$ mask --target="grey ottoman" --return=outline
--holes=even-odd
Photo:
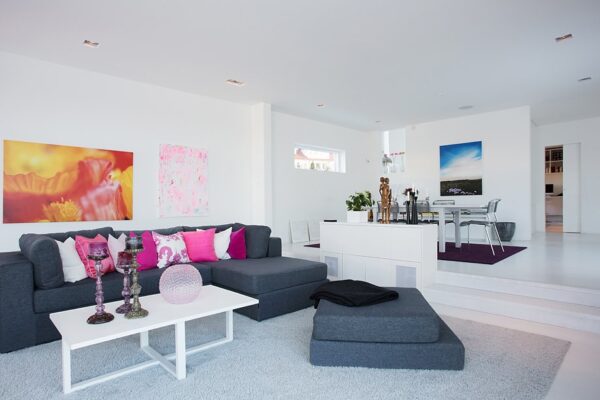
[[[418,290],[414,288],[388,288],[399,292],[399,298],[395,300],[373,305],[361,307],[349,307],[322,300],[314,317],[313,339],[321,340],[334,340],[345,341],[407,343],[426,342],[434,342],[438,340],[440,327],[438,316]]]
[[[379,368],[429,369],[460,370],[464,367],[464,346],[458,338],[430,306],[417,289],[409,288],[391,288],[398,291],[400,297],[397,300],[364,307],[346,307],[322,300],[314,317],[314,325],[310,348],[310,361],[313,365],[324,366],[345,366]]]

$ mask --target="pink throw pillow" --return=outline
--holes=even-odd
[[[245,227],[243,227],[238,230],[231,233],[230,239],[230,243],[227,251],[229,255],[230,255],[232,259],[246,259],[246,252],[245,231]]]
[[[137,259],[139,266],[137,271],[141,271],[156,268],[158,260],[157,254],[157,250],[156,245],[153,238],[152,232],[146,231],[141,234],[142,240],[143,250],[137,254]],[[130,236],[134,236],[136,234],[131,231]]]
[[[156,245],[158,260],[157,264],[158,268],[164,268],[174,264],[188,263],[190,262],[182,232],[178,232],[171,235],[162,235],[152,231],[153,238]]]
[[[216,228],[212,228],[207,230],[191,232],[182,232],[188,255],[192,262],[214,261],[218,261],[218,259],[215,250],[214,241]]]
[[[85,267],[86,273],[89,278],[96,279],[95,261],[87,259],[89,252],[89,244],[93,242],[102,242],[107,243],[107,239],[99,234],[93,239],[77,235],[75,238],[75,247],[78,254]],[[101,261],[102,267],[102,273],[106,274],[115,270],[114,263],[110,255],[105,259]]]

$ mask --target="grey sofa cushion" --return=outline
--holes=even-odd
[[[327,271],[327,265],[322,263],[306,260],[283,257],[271,257],[259,259],[231,260],[223,260],[212,263],[204,263],[212,267],[212,279],[215,284],[251,295],[256,295],[326,279]]]
[[[183,226],[175,226],[168,228],[151,229],[135,230],[125,230],[115,231],[113,236],[117,237],[124,233],[127,237],[132,231],[138,236],[142,235],[144,232],[148,231],[155,232],[162,235],[170,235],[179,232],[183,231]]]
[[[312,365],[327,366],[344,366],[355,367],[447,370],[462,370],[464,366],[465,350],[461,341],[440,318],[440,336],[438,341],[429,343],[387,343],[320,340],[312,338],[310,344],[310,361]]]
[[[34,280],[37,288],[46,289],[59,287],[64,284],[64,276],[62,268],[62,263],[56,240],[63,242],[69,237],[73,238],[78,235],[90,238],[97,236],[99,234],[107,238],[114,230],[110,227],[97,228],[99,229],[73,231],[58,233],[36,234],[25,234],[20,237],[19,244],[22,253],[32,262],[34,270]]]
[[[101,228],[86,230],[71,231],[55,233],[48,233],[43,235],[59,241],[63,242],[70,237],[75,238],[75,236],[81,236],[89,238],[94,238],[99,234],[107,239],[109,234],[114,234],[114,231],[112,227],[101,227]]]
[[[34,309],[36,313],[48,313],[66,310],[95,304],[95,280],[87,278],[74,283],[65,283],[62,287],[44,290],[38,290],[34,291]],[[117,272],[112,272],[102,277],[105,302],[116,301],[122,299],[121,293],[123,285],[123,275]],[[165,269],[156,269],[144,270],[139,273],[139,282],[142,287],[142,296],[147,295],[159,293],[159,281],[161,276]],[[194,263],[193,265],[198,269],[202,277],[204,286],[211,283],[211,273],[210,268],[205,265]]]
[[[19,240],[19,245],[23,254],[33,265],[33,275],[36,288],[45,289],[60,287],[64,284],[64,277],[60,255],[56,241],[52,238],[47,236],[34,234],[23,234]]]
[[[183,230],[187,232],[188,231],[194,231],[197,229],[207,230],[206,229],[216,228],[216,232],[220,232],[230,228],[233,227],[233,224],[223,224],[221,225],[194,226],[183,226]]]
[[[398,299],[364,307],[348,307],[323,300],[319,304],[314,320],[313,337],[318,340],[352,341],[357,342],[417,343],[434,342],[439,339],[439,320],[438,316],[418,290],[414,288],[389,288],[396,291],[400,294]]]
[[[282,242],[281,238],[275,237],[270,237],[269,242],[268,248],[268,252],[267,256],[270,257],[278,257],[282,256]]]
[[[233,224],[233,231],[236,231],[245,226],[245,237],[247,254],[247,258],[262,258],[267,257],[271,230],[269,227],[260,225],[246,225],[238,223]]]

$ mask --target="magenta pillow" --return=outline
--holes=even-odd
[[[215,228],[212,228],[207,230],[192,231],[188,232],[183,232],[183,236],[188,255],[192,262],[214,261],[218,261],[214,246]]]
[[[141,271],[156,268],[158,262],[157,249],[151,231],[146,231],[141,235],[142,239],[143,250],[137,254],[137,259],[139,266],[137,271]],[[131,236],[135,235],[135,233],[131,232],[130,235]]]
[[[99,234],[94,238],[92,239],[77,235],[75,238],[75,247],[78,254],[85,267],[86,273],[88,277],[94,279],[96,278],[95,261],[87,259],[89,252],[89,244],[93,242],[102,242],[107,243],[107,239]],[[102,260],[102,273],[105,274],[115,270],[114,263],[109,252],[109,255],[106,259]]]
[[[245,227],[243,227],[238,230],[231,233],[229,246],[227,251],[232,259],[246,259],[246,254],[245,231]]]

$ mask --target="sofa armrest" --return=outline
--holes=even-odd
[[[270,237],[268,245],[268,252],[267,257],[281,257],[282,255],[282,242],[281,238],[275,237]]]
[[[21,348],[34,345],[36,332],[33,302],[34,282],[33,265],[21,252],[0,253],[0,353],[6,353]]]

